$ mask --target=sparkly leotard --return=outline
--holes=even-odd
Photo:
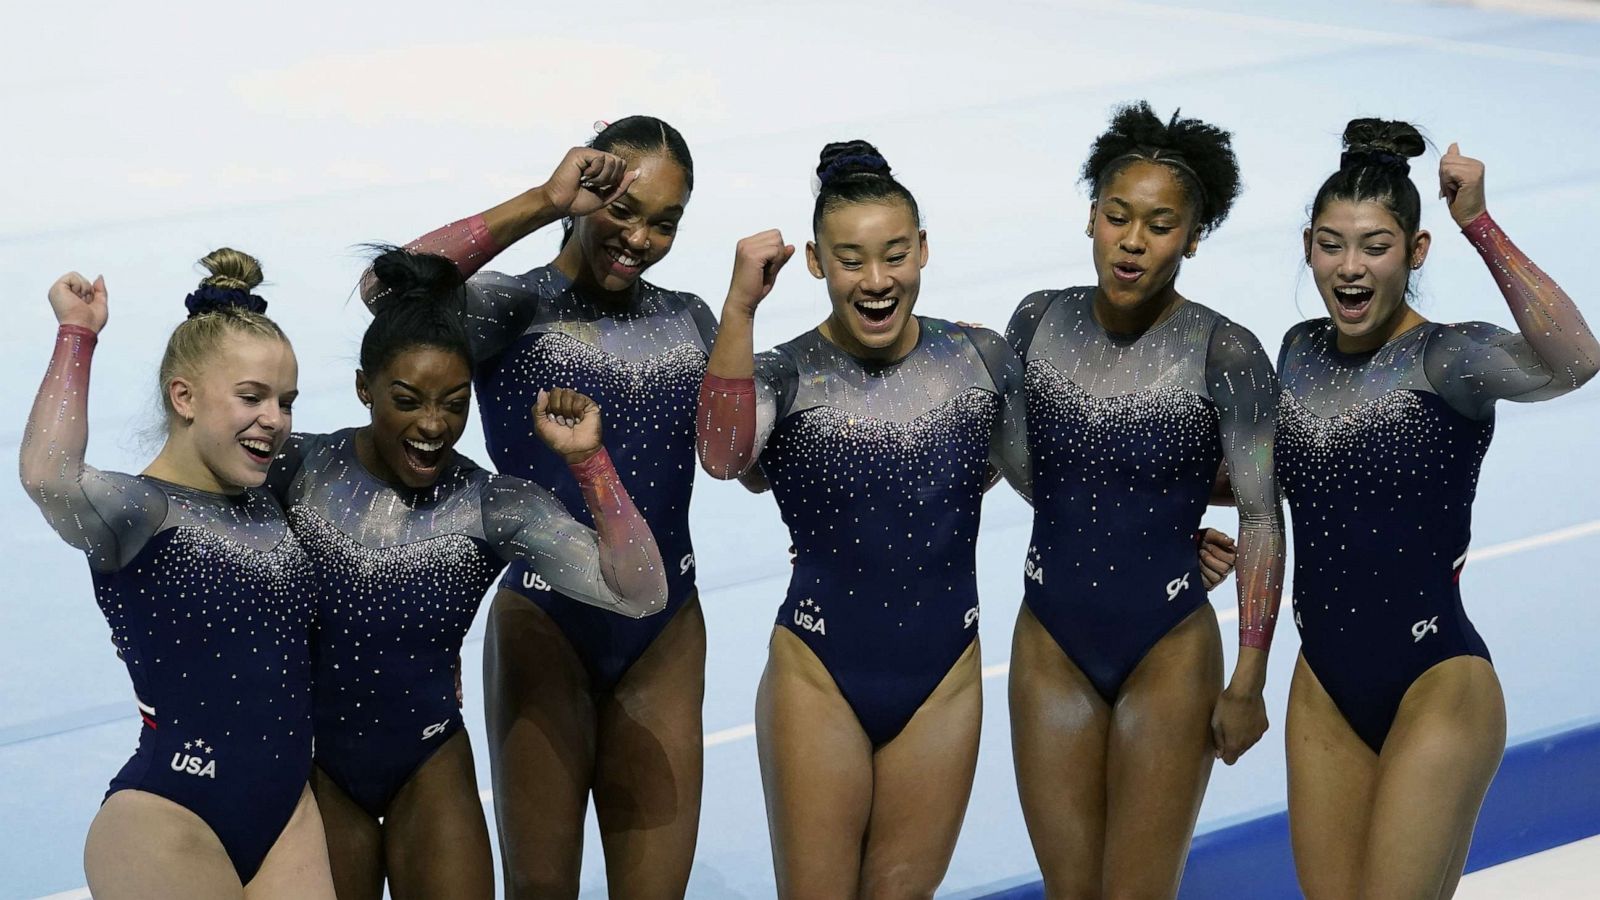
[[[1440,662],[1458,656],[1490,657],[1463,608],[1458,582],[1470,543],[1471,511],[1480,467],[1493,433],[1495,400],[1540,400],[1572,390],[1596,369],[1600,347],[1568,297],[1509,242],[1485,212],[1465,232],[1492,270],[1522,329],[1521,335],[1487,323],[1421,324],[1368,353],[1343,353],[1336,347],[1337,327],[1327,318],[1297,324],[1285,336],[1279,365],[1284,390],[1276,439],[1277,472],[1295,523],[1294,609],[1306,662],[1359,737],[1380,752],[1405,692],[1420,675]]]
[[[687,522],[694,475],[693,431],[696,397],[715,332],[715,318],[704,302],[694,295],[667,290],[641,280],[633,298],[624,308],[596,302],[551,266],[516,275],[477,271],[500,251],[479,215],[420,237],[409,249],[447,256],[470,278],[467,294],[467,323],[475,358],[475,381],[488,451],[499,472],[525,478],[552,490],[580,522],[591,524],[576,486],[563,461],[535,438],[529,413],[540,388],[569,387],[591,397],[605,412],[604,443],[622,479],[655,537],[668,570],[669,599],[666,613],[639,621],[611,615],[564,595],[520,562],[510,566],[500,586],[532,599],[552,618],[573,646],[597,690],[612,689],[695,591],[695,561]]]
[[[1015,356],[998,334],[923,317],[916,349],[898,361],[877,364],[850,357],[815,330],[757,357],[754,381],[707,377],[698,429],[701,459],[709,472],[724,479],[737,476],[759,462],[791,534],[796,556],[793,575],[777,623],[801,639],[826,667],[874,746],[885,744],[899,733],[978,634],[975,546],[981,500],[997,469],[1025,492],[1027,465],[1021,375]]]
[[[456,454],[432,487],[413,490],[378,480],[357,459],[354,428],[330,435],[293,435],[269,477],[314,568],[318,626],[313,644],[316,764],[371,815],[381,817],[409,778],[463,724],[455,697],[455,666],[463,640],[483,596],[508,561],[523,561],[552,587],[616,615],[638,617],[663,609],[667,592],[658,549],[603,451],[577,469],[575,477],[600,525],[599,534],[574,520],[550,491],[518,478],[491,474]]]
[[[242,883],[249,883],[291,817],[307,783],[312,759],[309,564],[274,497],[261,487],[233,495],[213,494],[143,476],[98,471],[85,465],[87,395],[94,334],[86,329],[64,325],[22,444],[22,477],[25,488],[63,539],[87,554],[97,599],[133,683],[142,722],[137,750],[111,783],[107,796],[129,788],[162,796],[197,814],[216,833]]]
[[[1093,287],[1038,292],[1022,301],[1008,328],[1008,338],[1025,362],[1029,443],[1032,450],[1034,526],[1025,572],[1025,603],[1107,702],[1114,701],[1127,677],[1159,639],[1207,601],[1193,539],[1221,464],[1225,460],[1237,494],[1240,517],[1238,572],[1241,645],[1268,648],[1282,586],[1284,542],[1282,517],[1273,482],[1272,439],[1278,387],[1268,359],[1253,334],[1205,306],[1187,301],[1142,335],[1108,333],[1093,316]]]

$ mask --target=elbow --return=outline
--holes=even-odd
[[[626,616],[635,620],[642,619],[661,613],[666,609],[668,601],[668,591],[664,576],[658,574],[657,584],[653,585],[653,591],[643,603],[629,603],[623,607],[623,611]]]
[[[1600,371],[1600,347],[1596,347],[1596,352],[1585,357],[1579,364],[1574,367],[1572,374],[1572,389],[1576,390],[1592,380]]]
[[[702,469],[713,478],[724,481],[742,478],[751,468],[752,454],[737,447],[733,447],[726,451],[713,450],[711,446],[711,436],[702,431],[697,437],[696,446],[698,459]]]
[[[382,292],[383,285],[378,279],[372,269],[368,268],[363,273],[359,282],[359,296],[369,312],[376,313],[376,300]]]
[[[731,464],[720,464],[701,458],[702,469],[713,478],[722,481],[730,481],[740,479],[744,472],[744,468]]]
[[[36,464],[30,465],[30,461],[25,455],[19,462],[19,481],[26,496],[38,507],[43,511],[46,507],[46,498],[48,491],[48,475]]]

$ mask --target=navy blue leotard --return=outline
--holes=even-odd
[[[1380,752],[1407,689],[1422,673],[1458,655],[1489,658],[1489,651],[1464,611],[1458,583],[1470,543],[1471,511],[1481,464],[1494,431],[1493,404],[1498,399],[1534,401],[1569,391],[1594,371],[1600,348],[1570,300],[1510,243],[1485,213],[1465,230],[1494,273],[1524,333],[1520,335],[1487,323],[1421,324],[1368,353],[1342,353],[1336,345],[1337,327],[1327,318],[1300,323],[1286,333],[1279,363],[1283,392],[1276,442],[1277,472],[1295,523],[1294,611],[1305,661],[1360,739]]]
[[[1241,643],[1266,649],[1282,585],[1284,526],[1272,478],[1272,436],[1278,388],[1269,360],[1254,335],[1206,306],[1184,301],[1164,320],[1138,336],[1108,333],[1093,316],[1094,287],[1038,292],[1022,301],[1008,328],[1008,338],[1024,360],[1035,519],[1024,579],[1027,607],[1108,703],[1115,700],[1124,681],[1159,639],[1207,601],[1195,550],[1195,534],[1211,493],[1219,465],[1226,460],[1240,509],[1239,574]]]
[[[498,470],[550,488],[580,522],[592,523],[563,461],[535,438],[529,412],[540,389],[567,386],[594,399],[605,413],[604,444],[656,539],[668,570],[669,599],[666,614],[637,621],[610,615],[561,594],[520,563],[510,566],[500,586],[532,599],[552,618],[577,652],[597,690],[611,690],[695,592],[695,562],[687,521],[694,476],[694,422],[697,394],[715,332],[715,318],[701,298],[640,281],[634,297],[625,308],[594,301],[549,265],[518,276],[477,271],[499,251],[479,215],[421,237],[409,247],[450,257],[470,280],[467,295],[467,322],[476,364],[474,378],[488,451]]]
[[[852,358],[814,330],[757,357],[754,387],[708,377],[700,430],[702,459],[713,474],[731,478],[759,460],[795,546],[794,572],[776,623],[801,639],[825,666],[875,747],[897,736],[977,635],[978,611],[974,556],[981,500],[997,469],[1022,488],[1027,480],[1021,373],[1011,349],[994,332],[919,316],[919,342],[908,356],[889,364]]]
[[[290,819],[308,782],[312,755],[309,564],[275,497],[260,487],[235,495],[213,494],[143,476],[98,471],[83,464],[88,378],[94,335],[66,325],[58,338],[57,348],[23,442],[23,484],[60,536],[87,555],[97,600],[132,681],[142,721],[137,750],[112,781],[107,795],[130,788],[169,799],[198,815],[218,837],[242,883],[249,883]]]
[[[643,616],[664,607],[666,590],[658,551],[603,452],[585,465],[583,509],[599,506],[606,540],[573,519],[552,492],[522,479],[490,473],[456,454],[432,486],[416,490],[379,481],[360,463],[355,448],[357,428],[326,435],[293,435],[273,467],[268,483],[283,499],[290,523],[313,564],[318,627],[314,639],[316,764],[371,816],[382,818],[400,787],[463,725],[455,694],[455,668],[463,640],[484,595],[508,561],[521,561],[545,583],[615,618]]]

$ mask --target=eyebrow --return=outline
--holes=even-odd
[[[835,251],[844,250],[860,252],[864,249],[862,245],[851,243],[840,243],[832,245]],[[910,245],[911,239],[907,236],[900,236],[887,241],[884,245],[886,248],[898,245]]]
[[[1377,236],[1393,236],[1394,232],[1386,227],[1366,232],[1360,235],[1361,240]],[[1336,237],[1343,237],[1342,233],[1328,226],[1324,225],[1317,228],[1317,232],[1325,232]]]
[[[419,395],[425,393],[418,388],[400,379],[395,379],[390,383],[394,386],[399,386]],[[468,380],[444,392],[444,397],[461,391],[470,387],[472,383]]]
[[[1177,215],[1179,211],[1175,209],[1167,207],[1160,207],[1151,211],[1150,215],[1154,216],[1159,215]],[[1115,202],[1128,209],[1133,209],[1131,204],[1119,197],[1110,197],[1103,201],[1108,203]]]
[[[647,205],[630,190],[611,202],[617,202],[617,200],[628,200],[635,204],[642,206]],[[663,209],[658,215],[664,215],[675,213],[681,215],[684,211],[686,207],[682,204],[673,204]]]

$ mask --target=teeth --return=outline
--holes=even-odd
[[[858,303],[859,306],[866,309],[876,310],[889,309],[896,305],[897,301],[893,299],[886,299],[882,300],[865,300]]]
[[[1343,296],[1354,297],[1364,295],[1369,293],[1369,289],[1361,287],[1347,286],[1340,286],[1335,289],[1337,293]]]
[[[631,267],[635,267],[642,264],[642,259],[627,254],[613,249],[608,248],[609,254],[616,260],[626,266]]]
[[[442,441],[426,442],[419,441],[412,439],[406,439],[406,443],[414,449],[424,452],[435,452],[441,449],[444,445]]]
[[[254,439],[245,439],[240,441],[241,444],[250,449],[262,454],[266,454],[271,452],[271,442]]]

